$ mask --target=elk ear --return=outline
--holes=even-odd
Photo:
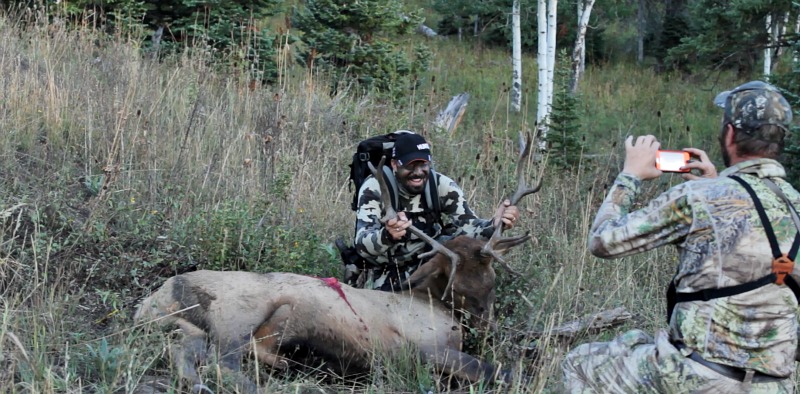
[[[437,263],[437,259],[434,258],[422,264],[408,279],[406,285],[402,288],[413,289],[422,284],[430,278],[433,278],[443,273],[442,264]]]

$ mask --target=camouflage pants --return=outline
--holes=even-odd
[[[566,391],[570,393],[792,393],[794,386],[794,380],[790,378],[779,381],[759,383],[743,383],[719,374],[681,354],[670,342],[666,331],[659,331],[655,340],[649,335],[639,330],[632,330],[621,335],[610,342],[600,342],[584,344],[572,350],[566,357],[562,366]]]

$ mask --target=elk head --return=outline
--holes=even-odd
[[[412,289],[423,289],[433,296],[449,302],[455,310],[466,311],[476,318],[476,325],[484,329],[486,323],[491,321],[491,312],[495,299],[495,283],[496,275],[492,264],[494,256],[480,253],[486,241],[462,235],[446,242],[445,246],[451,251],[460,257],[460,262],[454,271],[448,268],[446,259],[441,253],[434,256],[411,275],[408,281],[409,285]],[[527,234],[499,239],[495,244],[495,254],[501,254],[512,247],[523,243],[530,239],[531,235]]]

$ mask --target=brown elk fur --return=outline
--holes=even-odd
[[[369,367],[376,351],[390,352],[408,346],[415,348],[423,358],[442,372],[470,381],[508,379],[509,374],[462,352],[462,332],[459,320],[461,309],[488,321],[494,297],[495,274],[492,264],[493,256],[480,252],[485,242],[462,236],[444,244],[461,258],[449,294],[445,294],[452,267],[447,257],[438,253],[419,268],[408,280],[409,290],[399,293],[353,288],[332,279],[323,279],[288,273],[261,274],[248,272],[198,271],[175,276],[167,280],[160,289],[144,300],[134,316],[137,323],[155,320],[160,325],[181,327],[184,337],[173,358],[180,375],[197,387],[203,387],[195,366],[205,358],[208,345],[214,345],[219,353],[221,365],[238,373],[243,352],[252,351],[261,362],[282,370],[288,367],[287,351],[303,346],[357,369]],[[502,252],[529,239],[527,235],[507,238],[495,244],[494,251]],[[248,391],[255,391],[255,386],[244,378],[242,385]]]

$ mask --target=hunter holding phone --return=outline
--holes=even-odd
[[[703,150],[688,149],[697,159],[687,164],[688,168],[700,170],[701,175],[683,174],[689,181],[671,188],[639,210],[631,210],[643,181],[662,175],[654,165],[659,142],[651,135],[627,139],[625,165],[600,208],[590,231],[589,248],[594,255],[604,258],[617,258],[672,244],[678,248],[679,263],[668,292],[667,318],[670,329],[657,332],[655,338],[640,330],[629,331],[609,342],[584,344],[571,351],[563,362],[564,380],[568,392],[649,393],[679,392],[762,393],[792,393],[797,346],[798,270],[793,263],[800,245],[800,221],[794,209],[800,206],[800,193],[786,181],[784,169],[776,159],[782,150],[792,119],[791,108],[776,88],[763,82],[753,81],[721,94],[714,101],[724,108],[719,140],[726,169],[718,175]]]

